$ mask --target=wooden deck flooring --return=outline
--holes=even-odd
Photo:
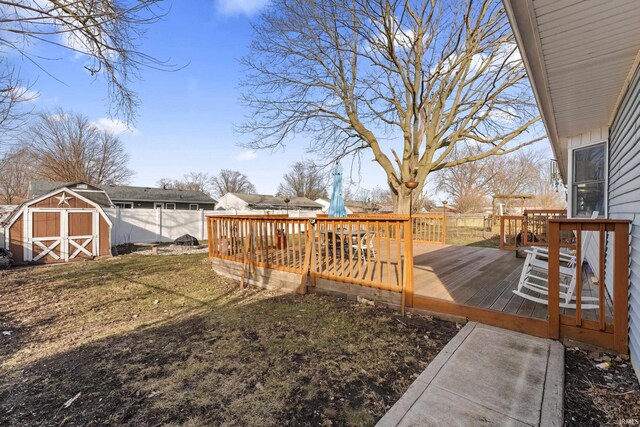
[[[512,291],[516,289],[525,259],[516,258],[514,252],[489,248],[414,244],[414,287],[416,295],[431,297],[459,304],[527,317],[542,319],[547,319],[547,306],[515,295]],[[585,279],[583,286],[583,296],[597,296],[597,289]],[[597,310],[583,310],[583,319],[597,320]],[[575,310],[562,308],[561,313],[568,316],[575,316]],[[608,303],[606,310],[607,320],[611,318],[611,308]]]

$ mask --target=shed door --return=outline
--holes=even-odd
[[[68,233],[66,237],[66,260],[77,258],[93,258],[97,253],[97,241],[98,228],[96,224],[98,219],[97,215],[97,211],[88,211],[78,212],[68,211],[67,214]]]
[[[28,210],[28,214],[31,221],[30,232],[28,239],[30,250],[26,249],[26,261],[47,263],[58,262],[64,262],[74,259],[89,259],[98,255],[99,241],[98,243],[99,217],[97,210],[86,210],[76,211],[62,209],[64,210]]]
[[[36,211],[31,213],[32,228],[31,243],[32,253],[30,257],[32,261],[49,262],[60,261],[63,255],[62,211]]]

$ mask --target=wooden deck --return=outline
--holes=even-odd
[[[516,258],[514,252],[496,249],[462,246],[451,246],[414,244],[414,295],[440,299],[448,302],[531,318],[547,319],[547,306],[525,299],[513,293],[517,286],[524,262],[523,258]],[[583,287],[583,296],[597,296],[597,288],[585,276]],[[589,320],[597,320],[597,310],[583,310],[583,318]],[[562,309],[561,314],[573,316],[576,310]],[[607,308],[607,319],[611,319],[611,307],[608,301]]]

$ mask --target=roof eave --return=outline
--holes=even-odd
[[[542,48],[534,13],[532,0],[502,0],[525,66],[534,95],[541,114],[542,120],[549,138],[555,158],[558,162],[559,170],[566,182],[568,163],[568,157],[566,141],[561,140],[558,134],[548,82],[547,73],[542,53]]]

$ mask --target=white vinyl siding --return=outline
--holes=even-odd
[[[636,71],[635,75],[613,122],[610,134],[609,161],[608,200],[609,215],[610,219],[626,219],[632,221],[630,236],[630,268],[629,321],[630,330],[629,335],[631,357],[636,371],[640,376],[640,72]]]

